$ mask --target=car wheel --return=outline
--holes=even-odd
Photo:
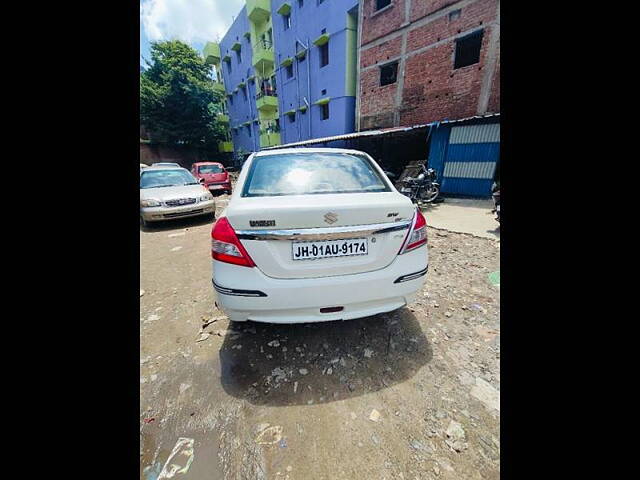
[[[140,224],[144,229],[149,228],[149,222],[144,219],[142,215],[140,215]]]

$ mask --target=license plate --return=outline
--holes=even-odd
[[[368,242],[366,238],[359,238],[357,239],[334,240],[328,241],[306,242],[292,242],[292,260],[305,260],[360,255],[368,255]]]

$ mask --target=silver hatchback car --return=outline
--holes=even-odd
[[[203,215],[215,215],[215,204],[212,194],[202,186],[188,170],[180,167],[156,167],[141,169],[140,178],[140,221],[143,226],[147,226],[150,222]]]

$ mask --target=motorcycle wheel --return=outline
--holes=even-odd
[[[438,196],[440,192],[440,190],[439,186],[434,186],[430,193],[424,192],[422,200],[423,202],[428,203],[433,202]]]

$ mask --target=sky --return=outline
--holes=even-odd
[[[228,29],[244,4],[245,0],[140,0],[140,64],[145,65],[143,58],[150,59],[150,50],[149,42],[154,41],[177,39],[189,44],[200,53],[207,41],[218,41]]]

